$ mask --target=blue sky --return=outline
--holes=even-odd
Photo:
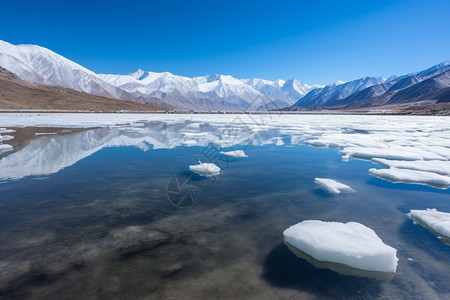
[[[340,80],[347,81],[366,76],[387,76],[417,71],[450,59],[450,0],[418,0],[336,1],[236,1],[232,0],[186,1],[165,0],[155,1],[48,1],[0,1],[0,39],[14,44],[31,43],[46,47],[98,73],[128,74],[139,68],[154,71],[168,71],[178,75],[193,76],[214,73],[233,75],[238,78],[258,77],[267,79],[294,78],[304,82],[322,84]]]

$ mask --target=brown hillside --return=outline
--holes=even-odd
[[[97,96],[82,92],[60,87],[29,83],[29,82],[22,80],[14,74],[5,69],[0,67],[0,110],[5,109],[22,109],[45,110],[84,110],[108,112],[112,112],[121,110],[144,111],[165,110],[165,108],[151,103],[144,104],[136,102],[126,101]]]

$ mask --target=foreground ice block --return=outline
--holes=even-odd
[[[284,240],[288,246],[295,254],[306,259],[314,264],[308,257],[323,263],[317,267],[332,269],[342,274],[370,277],[381,279],[388,279],[395,273],[398,260],[396,256],[396,249],[384,244],[373,230],[359,223],[353,222],[344,223],[338,222],[327,222],[316,220],[307,220],[290,227],[283,232]]]
[[[248,157],[243,150],[235,150],[233,151],[228,151],[226,152],[222,151],[219,153],[227,156],[229,156],[239,158],[244,157]]]
[[[221,170],[219,167],[212,163],[202,163],[200,161],[198,165],[191,165],[189,166],[189,170],[199,175],[208,177],[210,176],[219,175]]]
[[[443,242],[450,245],[450,213],[441,212],[434,209],[428,209],[426,210],[410,210],[410,213],[408,213],[409,218],[416,223],[421,225],[437,236]]]
[[[336,194],[344,193],[348,193],[355,192],[352,188],[347,185],[341,183],[332,179],[324,178],[315,178],[315,182],[326,188],[329,192]]]

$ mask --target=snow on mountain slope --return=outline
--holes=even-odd
[[[307,107],[326,106],[330,106],[339,104],[339,100],[347,97],[366,88],[374,85],[381,84],[385,82],[384,78],[367,77],[344,83],[338,82],[319,89],[315,89],[310,92],[293,105],[296,107]]]
[[[450,88],[450,79],[448,75],[450,71],[450,62],[448,61],[419,72],[413,73],[392,78],[392,77],[382,84],[374,85],[353,94],[346,98],[339,100],[339,106],[347,108],[353,108],[366,107],[389,104],[409,103],[426,100],[430,100],[439,101],[447,98],[445,89]]]
[[[291,79],[287,81],[286,81],[282,87],[282,91],[292,98],[298,100],[304,96],[312,90],[322,88],[325,86],[315,85],[311,86],[303,83],[295,79]]]
[[[48,49],[35,45],[14,45],[0,40],[0,66],[10,71],[18,76],[22,79],[31,82],[59,86],[77,90],[100,96],[125,100],[135,100],[133,96],[126,92],[98,78],[95,73],[79,65]]]
[[[227,110],[241,110],[248,109],[255,110],[281,108],[291,106],[299,98],[307,92],[320,86],[310,86],[295,80],[295,93],[286,92],[282,89],[288,83],[292,85],[292,80],[287,82],[281,79],[273,81],[258,78],[246,79],[237,79],[229,75],[223,75],[213,74],[189,78],[172,74],[168,72],[159,73],[139,70],[128,75],[120,75],[102,74],[96,75],[101,79],[126,91],[141,99],[150,96],[160,98],[162,102],[166,101],[166,105],[186,109],[214,110],[220,109]],[[179,101],[180,97],[187,102],[180,106]],[[212,105],[211,101],[217,102]]]

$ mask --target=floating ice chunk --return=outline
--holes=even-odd
[[[315,182],[326,188],[329,192],[336,194],[340,194],[341,192],[346,193],[356,192],[352,188],[347,185],[343,184],[332,179],[324,178],[315,178]]]
[[[202,163],[200,161],[198,165],[190,165],[188,169],[195,173],[197,173],[199,175],[208,177],[210,176],[219,175],[221,169],[213,163]]]
[[[450,161],[424,161],[420,160],[416,161],[403,161],[382,159],[378,158],[374,158],[372,161],[380,164],[390,168],[405,169],[413,170],[430,172],[442,175],[450,176]]]
[[[426,210],[410,210],[410,213],[407,214],[410,219],[426,228],[438,237],[439,239],[447,244],[450,244],[450,213],[439,212],[435,209],[428,209]]]
[[[228,156],[240,158],[243,157],[248,157],[243,150],[233,150],[235,151],[230,151],[226,152],[222,151],[219,153],[222,154]]]
[[[419,148],[409,147],[370,148],[354,147],[347,147],[340,151],[344,155],[348,155],[357,158],[367,159],[378,158],[383,158],[395,160],[405,160],[409,161],[418,160],[440,160],[444,161],[447,159],[442,156]]]
[[[380,169],[370,168],[369,173],[374,176],[382,179],[394,182],[412,183],[417,184],[429,185],[433,187],[439,188],[446,189],[450,186],[450,176],[442,175],[430,172],[413,170],[392,168],[386,169]]]
[[[387,273],[391,274],[395,273],[397,265],[396,249],[384,244],[373,230],[359,223],[353,222],[344,223],[336,222],[325,222],[317,220],[307,220],[292,226],[285,230],[283,234],[286,243],[305,253],[318,261],[336,263],[360,270]]]

